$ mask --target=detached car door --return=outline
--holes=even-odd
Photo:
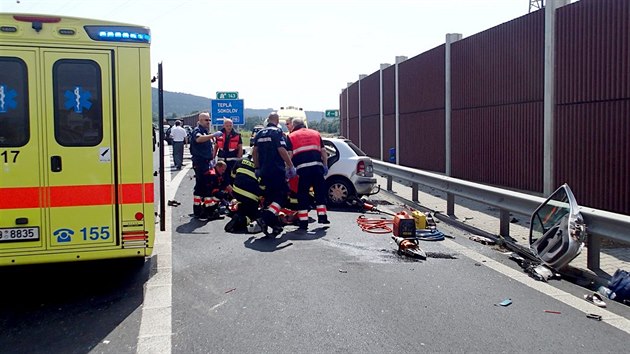
[[[542,204],[536,209],[531,218],[529,243],[531,251],[545,264],[554,269],[559,269],[565,266],[581,252],[586,236],[585,224],[579,211],[579,207],[571,190],[567,184],[563,184]]]

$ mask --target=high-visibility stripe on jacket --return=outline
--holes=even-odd
[[[292,160],[294,165],[298,171],[302,168],[313,166],[323,166],[321,155],[321,150],[323,147],[323,143],[320,134],[316,130],[305,128],[298,128],[289,135],[293,149],[293,153]]]
[[[247,198],[257,201],[262,193],[260,188],[259,181],[255,174],[255,167],[253,162],[247,159],[243,159],[237,164],[232,172],[233,181],[233,193],[239,194]]]

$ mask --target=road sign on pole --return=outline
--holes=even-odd
[[[325,117],[328,118],[338,118],[340,115],[339,110],[326,110],[325,113]]]
[[[219,100],[221,99],[216,99],[211,101],[211,111],[212,125],[222,125],[224,119],[228,118],[232,120],[235,125],[245,125],[244,116],[244,105],[243,100],[237,100],[227,99]]]
[[[223,99],[235,100],[238,99],[238,92],[216,92],[216,99],[222,100]]]

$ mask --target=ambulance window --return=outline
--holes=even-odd
[[[91,60],[65,59],[56,62],[53,67],[54,123],[55,140],[62,146],[97,146],[102,140],[103,132],[101,72],[100,68],[97,63]]]
[[[26,145],[29,140],[29,121],[27,68],[25,62],[18,58],[8,57],[0,57],[0,128],[0,147],[18,147]]]

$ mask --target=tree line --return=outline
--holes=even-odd
[[[311,120],[308,121],[308,127],[315,130],[319,131],[321,133],[325,133],[334,134],[338,135],[340,133],[339,126],[340,122],[339,119],[323,119],[319,121]],[[252,117],[246,117],[244,126],[236,128],[245,131],[250,131],[257,125],[264,125],[265,117],[256,116]]]

